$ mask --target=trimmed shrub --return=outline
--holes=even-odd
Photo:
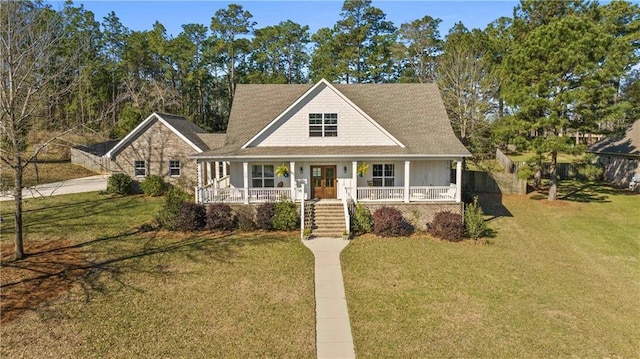
[[[273,228],[277,230],[281,230],[286,231],[293,230],[298,227],[299,222],[299,218],[296,207],[295,203],[291,201],[286,200],[284,201],[280,201],[275,204],[275,209],[273,221]]]
[[[398,209],[391,207],[379,207],[373,214],[373,231],[376,235],[385,237],[404,236],[411,234],[413,228],[407,223]]]
[[[127,195],[133,193],[133,181],[131,177],[126,174],[122,173],[115,173],[109,177],[107,187],[107,192],[112,194]]]
[[[189,231],[195,231],[202,230],[205,226],[206,221],[207,217],[207,212],[205,206],[198,204],[189,202],[185,202],[182,206],[179,214],[177,220],[177,229],[184,232]]]
[[[178,226],[178,222],[177,218],[181,211],[182,206],[186,201],[187,203],[188,195],[183,191],[175,186],[168,191],[163,203],[162,207],[157,216],[157,220],[160,226],[169,230],[176,230]]]
[[[143,180],[140,184],[141,188],[145,195],[155,197],[160,196],[164,194],[166,188],[166,184],[161,176],[157,175],[151,175]]]
[[[208,205],[206,213],[206,229],[214,231],[217,230],[232,230],[235,226],[235,222],[230,205],[219,203]]]
[[[355,212],[352,218],[351,228],[352,232],[362,234],[371,232],[373,227],[373,222],[371,214],[369,210],[365,207],[359,204],[356,207]]]
[[[474,197],[472,203],[467,205],[465,209],[464,220],[465,218],[465,232],[468,238],[477,239],[484,236],[487,230],[486,224],[483,218],[483,212],[480,206],[479,206],[477,197]]]
[[[255,217],[255,210],[253,206],[241,206],[236,211],[236,216],[238,227],[241,231],[249,232],[255,230],[257,227],[254,219]]]
[[[273,222],[275,214],[275,203],[263,203],[256,208],[256,224],[259,229],[268,230],[273,230]]]
[[[432,221],[428,226],[428,233],[438,238],[449,241],[454,242],[460,241],[462,239],[464,231],[462,220],[462,215],[447,211],[443,212],[437,212]]]

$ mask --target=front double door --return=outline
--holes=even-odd
[[[336,165],[317,165],[315,166],[311,166],[311,173],[312,175],[311,184],[313,191],[313,198],[337,198],[336,183]]]

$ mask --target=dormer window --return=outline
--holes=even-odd
[[[309,116],[309,137],[338,137],[338,129],[337,122],[338,118],[337,113],[310,113]]]

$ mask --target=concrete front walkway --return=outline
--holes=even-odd
[[[315,258],[315,288],[316,310],[316,342],[318,359],[327,358],[355,358],[355,354],[345,294],[340,261],[340,253],[347,245],[349,241],[336,238],[313,238],[309,240],[303,240],[304,245],[311,249]]]
[[[71,179],[66,181],[43,184],[31,187],[25,187],[22,192],[23,198],[34,198],[47,197],[57,195],[88,192],[101,191],[106,189],[108,175],[96,175],[93,176],[75,179]],[[12,195],[3,193],[0,197],[0,201],[6,201],[15,199]]]

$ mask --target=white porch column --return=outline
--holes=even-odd
[[[246,162],[243,162],[243,177],[244,197],[244,204],[248,204],[249,202],[249,187],[248,166],[248,162],[244,161]]]
[[[295,176],[296,170],[295,172],[296,165],[295,161],[290,161],[290,165],[289,169],[290,175],[290,179],[291,197],[290,195],[291,200],[295,202],[296,200],[295,196],[296,194],[296,180]]]
[[[215,163],[215,176],[216,180],[220,179],[219,163],[221,162],[217,161]]]
[[[209,161],[205,164],[207,164],[207,184],[211,184],[213,182],[212,173],[212,165],[210,161]],[[217,177],[216,178],[217,180]]]
[[[462,160],[458,158],[456,166],[456,202],[461,202],[461,198],[462,180]]]
[[[196,171],[197,179],[197,183],[198,187],[203,187],[203,173],[202,175],[203,170],[203,166],[202,162],[198,161],[197,164],[197,173]]]
[[[357,165],[357,161],[352,161],[352,178],[351,195],[353,199],[357,200],[357,196],[358,190],[357,192],[358,182]]]
[[[196,173],[197,181],[197,186],[195,192],[195,202],[200,204],[202,199],[200,197],[201,192],[200,190],[202,187],[202,171],[203,167],[201,162],[197,161]]]
[[[409,203],[410,197],[410,161],[405,161],[404,170],[404,201],[405,203]]]
[[[227,168],[230,164],[229,162],[225,161],[224,160],[223,170],[222,177],[227,176]]]

